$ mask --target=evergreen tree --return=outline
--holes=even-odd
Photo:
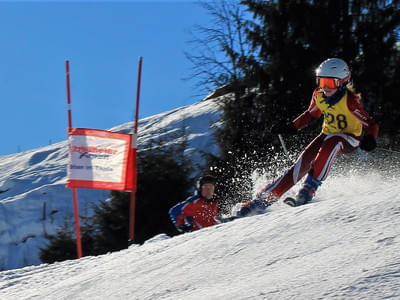
[[[91,252],[96,255],[120,250],[128,247],[128,235],[129,231],[128,227],[129,221],[129,215],[130,193],[115,191],[111,191],[111,196],[109,200],[100,202],[100,204],[95,206],[93,216],[89,218],[87,223],[82,230],[90,235],[92,239]]]
[[[364,107],[382,123],[382,131],[392,131],[394,120],[398,118],[399,104],[394,99],[394,89],[399,81],[399,43],[400,1],[364,0],[352,1],[344,0],[306,1],[270,1],[242,0],[242,4],[247,6],[254,17],[254,22],[249,22],[248,39],[259,52],[259,69],[263,70],[261,84],[270,95],[268,101],[277,101],[275,115],[281,119],[286,119],[296,114],[308,104],[314,81],[314,71],[320,62],[329,57],[340,57],[349,63],[353,70],[355,87],[364,95]]]
[[[399,46],[400,14],[400,1],[382,1],[377,0],[373,1],[357,0],[359,1],[352,1],[351,12],[354,17],[355,22],[354,29],[354,34],[359,46],[359,53],[355,56],[353,61],[356,87],[360,90],[368,110],[374,113],[381,126],[381,132],[385,132],[392,136],[400,133],[397,121],[400,116],[400,103],[396,99],[396,91],[400,83],[400,50]]]
[[[169,148],[157,147],[142,154],[138,170],[141,175],[138,179],[137,201],[136,212],[136,220],[137,224],[135,232],[135,242],[141,243],[153,236],[160,233],[165,233],[169,235],[178,234],[170,219],[168,212],[171,207],[177,203],[182,201],[190,195],[189,191],[193,186],[194,181],[191,176],[193,169],[189,160],[185,157],[183,151],[182,143],[178,148],[168,147]]]
[[[74,225],[66,220],[65,219],[64,225],[58,230],[55,235],[48,236],[49,243],[46,248],[41,248],[39,254],[41,261],[45,263],[53,263],[57,261],[61,261],[66,260],[73,259],[77,258],[77,251],[76,238],[74,230]],[[96,254],[93,250],[93,238],[91,232],[88,228],[87,220],[84,220],[84,224],[81,228],[81,243],[83,250],[83,256]]]
[[[56,235],[52,235],[48,237],[49,241],[49,245],[45,248],[40,249],[39,255],[42,262],[48,263],[52,263],[57,261],[61,261],[69,259],[75,259],[77,256],[76,239],[75,241],[74,236],[68,225],[65,223],[61,229],[57,231]]]

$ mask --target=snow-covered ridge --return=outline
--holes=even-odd
[[[72,220],[73,216],[72,192],[65,187],[66,180],[67,150],[67,140],[53,145],[20,153],[0,157],[0,270],[4,270],[40,264],[38,253],[40,248],[45,246],[47,234],[54,234],[56,230],[63,225],[65,219]],[[196,161],[201,161],[200,150],[210,153],[218,153],[218,148],[213,139],[213,133],[220,119],[220,112],[217,106],[217,99],[200,102],[139,120],[138,141],[139,147],[151,139],[156,139],[160,137],[172,143],[181,137],[182,129],[186,132],[188,145],[184,153]],[[79,189],[78,193],[80,214],[84,216],[89,213],[89,204],[109,197],[109,191],[83,189]],[[132,132],[133,122],[109,129],[113,131]]]

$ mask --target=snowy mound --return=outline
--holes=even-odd
[[[38,149],[12,155],[2,156],[0,160],[0,270],[4,270],[40,264],[38,254],[40,248],[45,247],[47,241],[46,236],[55,233],[57,229],[63,226],[65,221],[73,221],[73,211],[72,192],[66,188],[67,141]],[[156,139],[161,137],[168,142],[173,143],[182,139],[182,132],[185,132],[188,144],[185,153],[194,161],[201,162],[201,151],[217,154],[218,148],[214,141],[213,134],[220,118],[220,112],[217,106],[218,99],[214,101],[203,101],[140,120],[138,134],[139,148],[151,139]],[[86,216],[91,213],[91,204],[109,198],[110,191],[78,189],[80,216]],[[112,131],[131,132],[133,123],[128,123],[111,129]]]
[[[172,238],[160,235],[141,246],[133,246],[126,250],[96,257],[86,257],[82,259],[0,272],[0,299],[211,299],[398,299],[400,295],[400,213],[399,198],[400,188],[397,183],[399,170],[386,174],[370,166],[343,176],[333,175],[321,189],[313,202],[302,207],[292,208],[280,203],[274,204],[266,214],[241,219]]]

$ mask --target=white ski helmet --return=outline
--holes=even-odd
[[[341,85],[349,81],[351,76],[351,73],[348,66],[344,60],[337,58],[330,58],[322,62],[316,70],[316,76],[318,77],[322,77],[335,78],[339,79],[339,85]]]

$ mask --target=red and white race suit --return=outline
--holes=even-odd
[[[359,145],[363,129],[368,134],[372,135],[376,139],[378,135],[379,127],[361,106],[359,96],[347,90],[341,98],[335,104],[331,105],[327,103],[322,90],[316,90],[313,94],[309,108],[302,114],[293,121],[294,126],[299,130],[307,126],[312,120],[317,119],[324,115],[324,122],[322,128],[322,132],[310,143],[299,157],[293,166],[277,179],[263,187],[258,194],[267,201],[274,201],[279,198],[308,173],[316,179],[322,181],[326,178],[333,163],[336,157],[340,153],[349,153],[355,150]]]

